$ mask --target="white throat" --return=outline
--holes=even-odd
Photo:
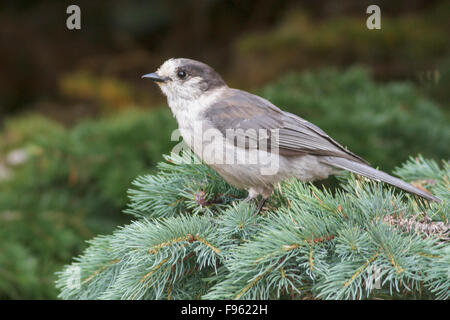
[[[177,120],[180,129],[185,128],[191,127],[194,121],[202,121],[202,112],[212,104],[212,102],[228,87],[222,87],[207,91],[201,94],[196,97],[191,97],[187,99],[178,95],[171,94],[171,92],[166,93],[168,104],[173,114]]]

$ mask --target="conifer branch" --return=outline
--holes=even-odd
[[[93,239],[84,254],[58,274],[57,286],[61,289],[60,298],[71,299],[272,299],[284,298],[359,299],[377,297],[406,297],[403,292],[408,292],[414,297],[450,299],[450,266],[449,215],[450,188],[448,181],[450,165],[444,161],[442,168],[432,161],[417,157],[406,162],[397,172],[404,180],[414,181],[441,198],[444,202],[425,204],[420,200],[377,183],[348,174],[339,178],[340,188],[333,191],[291,179],[281,183],[270,200],[269,209],[258,215],[254,215],[255,205],[242,201],[246,192],[231,187],[207,166],[193,162],[192,155],[168,156],[168,162],[159,164],[160,174],[137,178],[131,190],[129,208],[125,211],[136,217],[136,221],[119,229],[111,235]],[[71,272],[74,268],[80,271],[80,282],[78,286],[70,286]]]

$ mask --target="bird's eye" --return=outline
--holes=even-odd
[[[177,72],[177,74],[178,78],[182,79],[186,77],[186,72],[183,70],[181,70]]]

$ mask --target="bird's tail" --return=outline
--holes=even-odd
[[[345,158],[335,157],[323,157],[321,161],[329,165],[352,172],[377,181],[382,181],[389,184],[399,188],[410,193],[414,194],[431,201],[441,202],[441,199],[427,192],[413,186],[398,178],[396,178],[386,173],[379,170],[373,168],[365,164],[353,161]]]

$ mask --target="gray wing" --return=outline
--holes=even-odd
[[[322,156],[336,156],[359,162],[366,163],[364,159],[352,153],[327,135],[323,130],[309,122],[293,114],[281,110],[267,100],[247,92],[235,89],[228,89],[219,102],[214,104],[204,112],[203,117],[228,138],[227,129],[231,129],[235,134],[232,142],[236,144],[239,135],[244,134],[245,148],[255,146],[259,149],[261,145],[270,147],[272,143],[276,143],[280,154],[286,156],[295,156],[307,154]],[[267,141],[263,142],[264,138],[257,134],[261,128],[268,133]]]

